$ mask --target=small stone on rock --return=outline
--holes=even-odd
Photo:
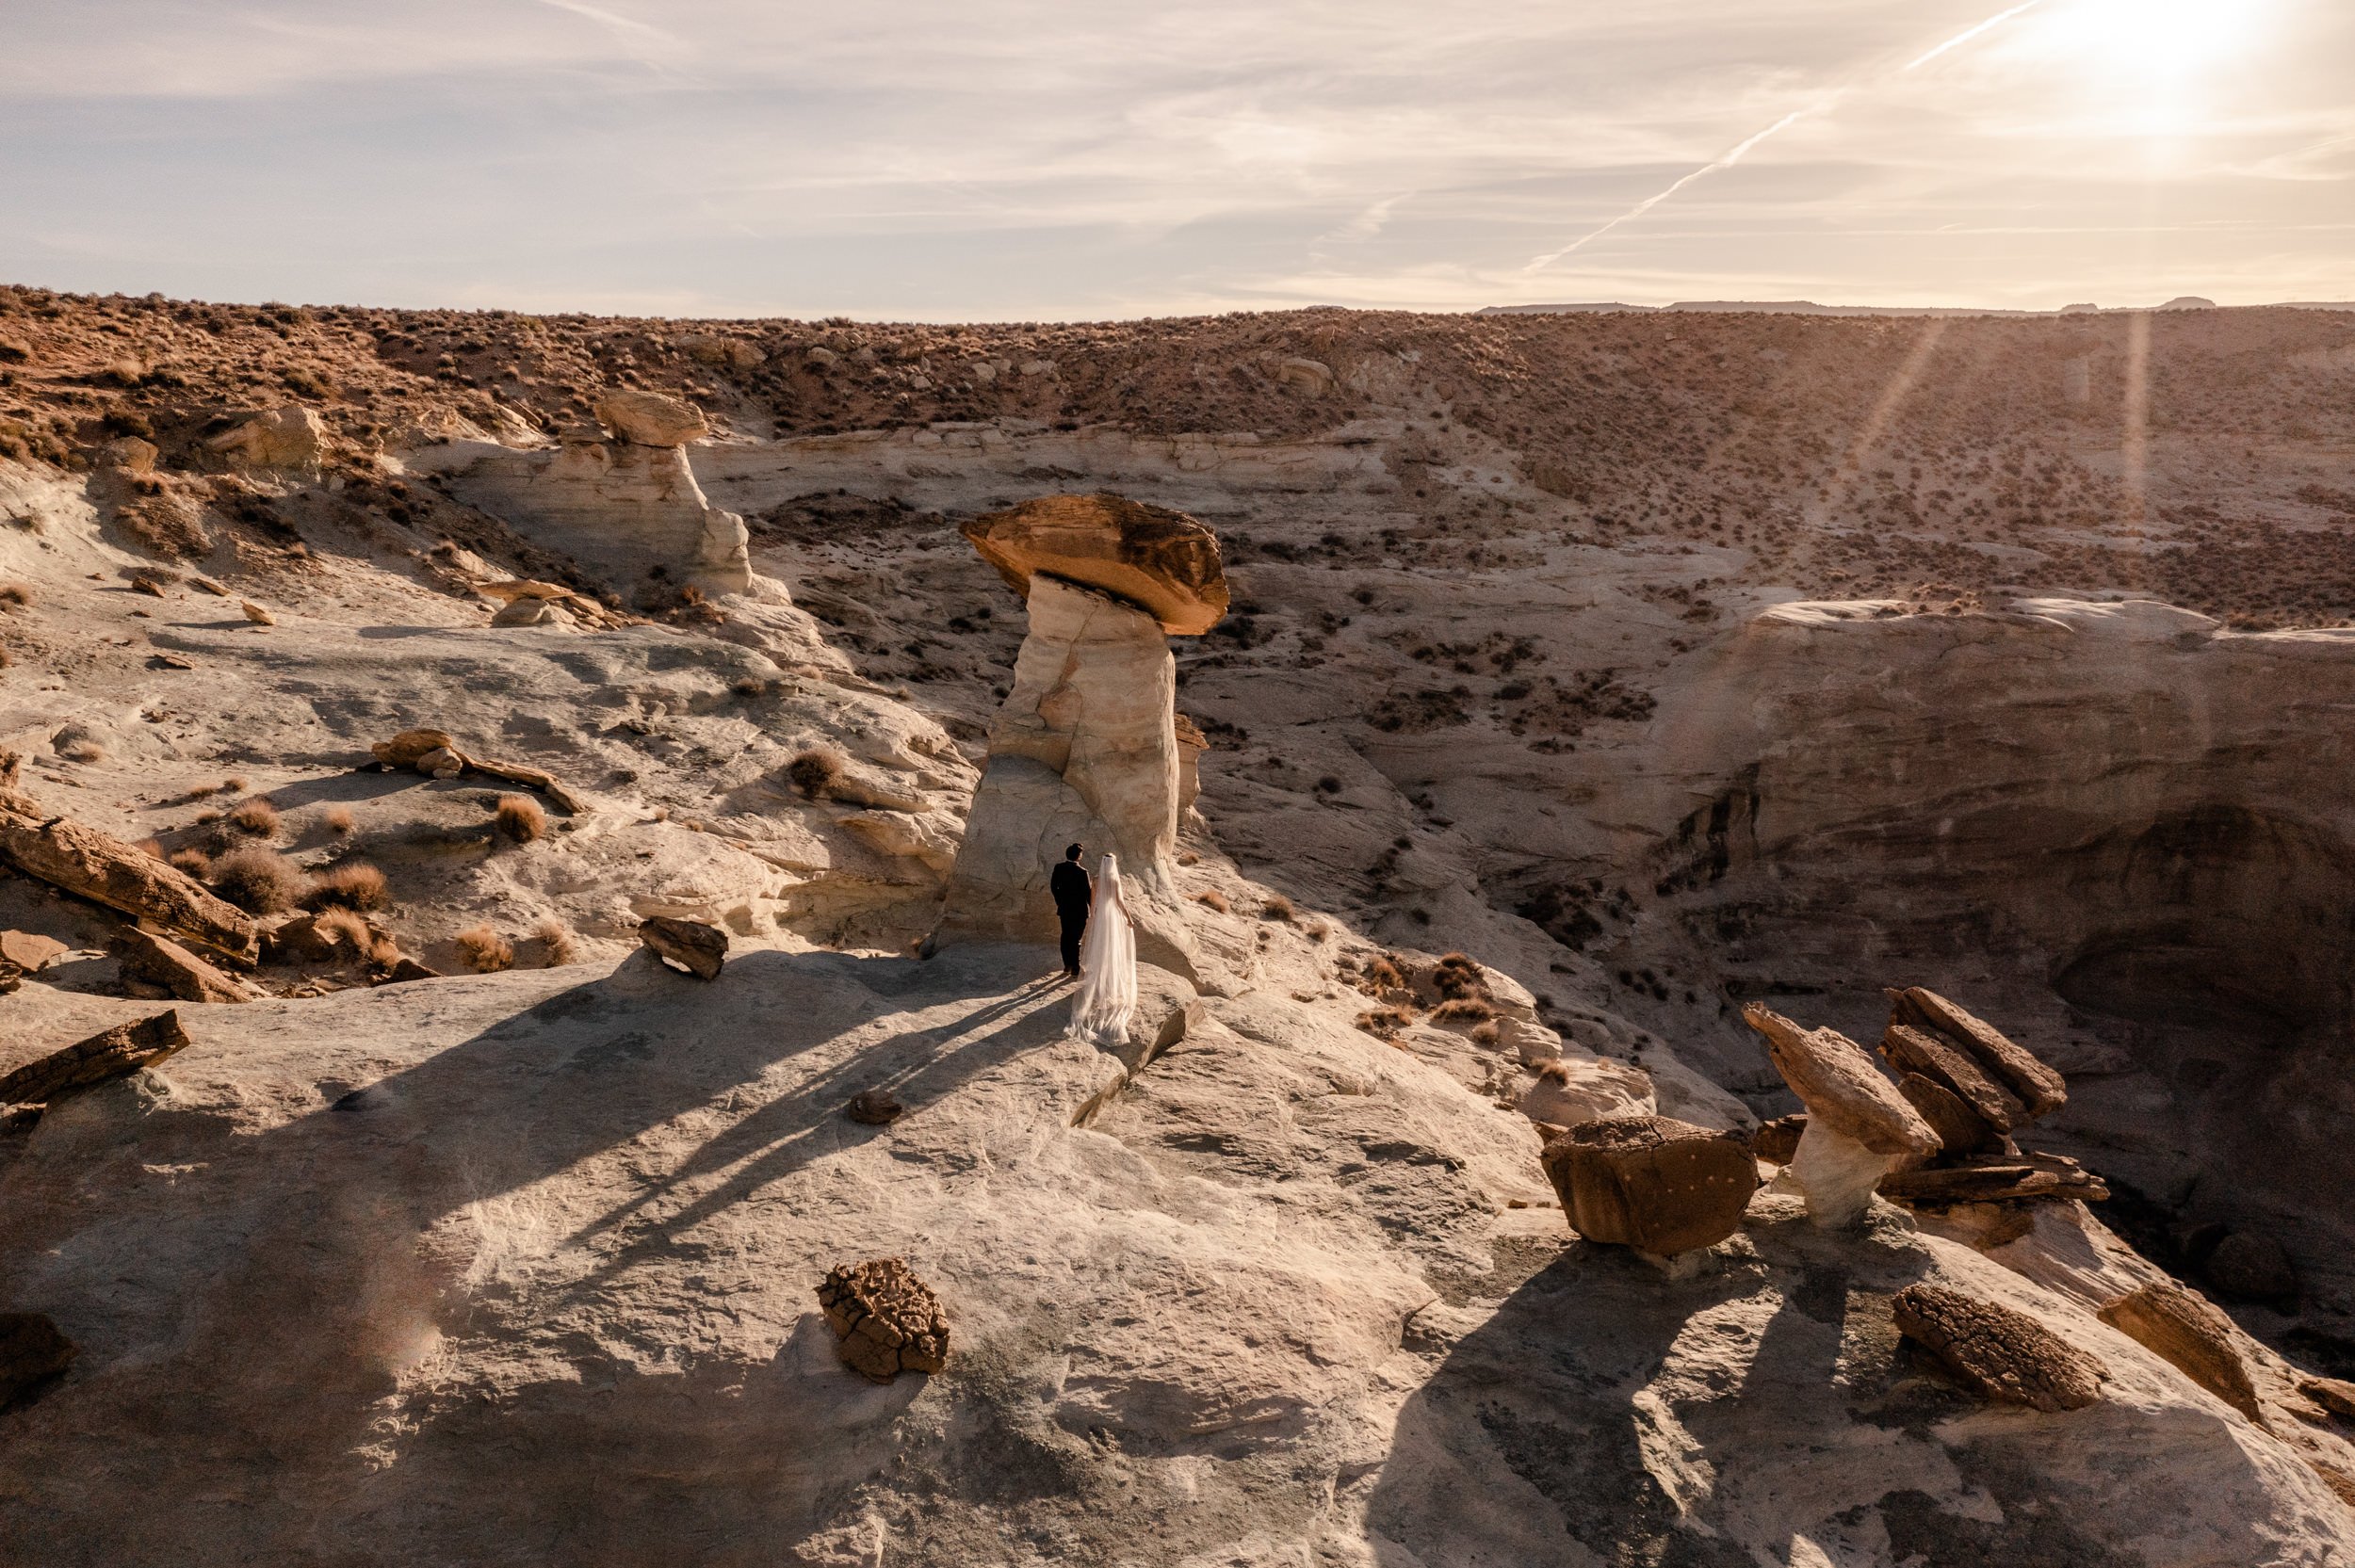
[[[901,1259],[894,1257],[836,1267],[818,1288],[819,1301],[837,1338],[841,1359],[873,1382],[889,1382],[901,1371],[937,1372],[945,1366],[950,1326],[936,1298]]]
[[[905,1108],[887,1090],[873,1089],[862,1091],[852,1098],[845,1110],[850,1119],[862,1124],[878,1125],[887,1124],[902,1114]]]
[[[730,942],[726,932],[702,922],[656,915],[642,922],[639,932],[642,944],[662,961],[709,981],[721,974]]]

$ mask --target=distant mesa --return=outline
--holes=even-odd
[[[2099,314],[2100,306],[2093,302],[2076,302],[2062,307],[2058,314],[2063,315]]]
[[[1533,314],[1581,314],[1649,313],[1657,311],[1659,307],[1614,301],[1595,301],[1483,306],[1471,314],[1478,315]]]
[[[2211,310],[2218,308],[2214,300],[2205,298],[2186,295],[2174,298],[2157,308],[2164,311]]]
[[[1229,600],[1216,538],[1209,527],[1183,513],[1108,493],[1047,495],[966,523],[960,531],[1015,591],[1029,598],[1032,575],[1041,574],[1098,590],[1143,608],[1170,635],[1201,636],[1226,614]]]

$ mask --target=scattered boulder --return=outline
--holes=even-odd
[[[2061,1075],[1994,1028],[1952,1001],[1922,987],[1889,991],[1892,1023],[1935,1032],[1963,1047],[1989,1076],[1999,1082],[2024,1105],[2028,1116],[2043,1116],[2067,1104],[2066,1086]]]
[[[1939,1137],[1854,1042],[1829,1028],[1809,1030],[1757,1002],[1744,1009],[1744,1020],[1766,1038],[1771,1060],[1807,1107],[1808,1122],[1785,1174],[1805,1197],[1810,1215],[1820,1226],[1845,1224],[1862,1216],[1882,1178],[1895,1165],[1937,1153]]]
[[[49,816],[30,796],[0,787],[0,862],[38,880],[171,930],[243,962],[251,962],[258,945],[257,925],[248,914],[218,897],[187,875],[125,843],[63,816]]]
[[[901,1371],[938,1372],[946,1366],[950,1327],[937,1299],[901,1259],[893,1257],[834,1268],[818,1289],[818,1297],[844,1361],[872,1382],[889,1383]]]
[[[135,929],[120,934],[109,943],[109,951],[124,975],[157,987],[177,999],[193,1003],[242,1003],[252,999],[252,994],[243,984],[168,938]]]
[[[271,626],[276,624],[274,615],[264,606],[250,601],[240,601],[240,607],[246,619],[251,622],[264,626]]]
[[[1229,601],[1216,538],[1210,528],[1183,513],[1106,493],[1049,495],[966,522],[960,531],[1017,593],[1029,599],[1032,576],[1042,574],[1106,592],[1148,611],[1170,635],[1200,636],[1225,616]]]
[[[2180,1369],[2192,1381],[2252,1420],[2260,1420],[2260,1406],[2249,1372],[2235,1343],[2233,1327],[2222,1312],[2196,1294],[2168,1283],[2145,1286],[2099,1309],[2101,1319]]]
[[[239,466],[278,469],[305,469],[318,466],[328,432],[317,411],[295,404],[262,412],[225,415],[209,426],[202,437],[204,448]]]
[[[905,1107],[887,1090],[870,1089],[855,1094],[846,1106],[846,1114],[853,1122],[869,1125],[884,1125],[892,1123],[904,1113]]]
[[[2286,1250],[2271,1237],[2249,1232],[2233,1232],[2224,1237],[2203,1261],[2201,1270],[2208,1281],[2226,1295],[2247,1301],[2276,1303],[2294,1301],[2298,1294],[2298,1281],[2294,1263]]]
[[[2096,1357],[2071,1345],[2027,1314],[1936,1285],[1916,1283],[1896,1293],[1892,1304],[1897,1330],[1983,1398],[2055,1413],[2083,1408],[2096,1401],[2106,1368]]]
[[[661,394],[641,390],[616,390],[600,398],[593,408],[598,421],[617,439],[636,445],[658,447],[675,447],[708,435],[710,428],[704,415],[690,405]]]
[[[70,950],[64,943],[40,934],[12,929],[0,932],[0,962],[11,964],[25,972],[37,972]]]
[[[521,596],[508,602],[493,617],[490,624],[495,627],[533,626],[559,621],[558,614],[549,600],[538,597]]]
[[[444,978],[442,973],[430,967],[411,957],[403,956],[397,961],[380,983],[384,984],[403,983],[422,979],[434,979]]]
[[[730,942],[726,931],[701,922],[668,916],[655,916],[645,919],[639,928],[640,941],[662,962],[707,981],[716,978],[722,971]]]
[[[190,1043],[175,1010],[142,1020],[120,1025],[24,1065],[0,1079],[0,1104],[46,1104],[69,1092],[141,1070],[187,1047]]]
[[[1791,1162],[1807,1127],[1808,1118],[1804,1111],[1774,1119],[1760,1125],[1751,1137],[1751,1150],[1756,1158],[1772,1164],[1786,1166]]]
[[[68,1369],[77,1353],[77,1348],[58,1330],[52,1318],[41,1313],[0,1313],[0,1409],[13,1405]]]
[[[1619,1116],[1585,1123],[1547,1144],[1540,1158],[1572,1229],[1588,1240],[1624,1245],[1661,1258],[1713,1245],[1734,1233],[1757,1187],[1756,1167],[1746,1148],[1732,1137],[1664,1116]]]
[[[1312,396],[1321,396],[1330,392],[1335,384],[1335,377],[1331,367],[1322,362],[1306,358],[1287,358],[1278,363],[1275,374],[1279,384]]]
[[[429,728],[404,730],[388,740],[373,744],[371,753],[381,762],[393,768],[415,768],[424,757],[436,752],[456,750],[454,740],[447,733]]]

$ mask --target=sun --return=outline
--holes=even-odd
[[[2102,118],[2118,133],[2175,136],[2194,129],[2214,110],[2213,90],[2220,73],[2266,40],[2278,0],[2046,0],[2025,18],[2022,42],[2028,52],[2064,69],[2078,86],[2083,108]]]

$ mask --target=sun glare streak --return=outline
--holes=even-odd
[[[2152,321],[2150,311],[2136,312],[2128,320],[2120,455],[2121,479],[2126,490],[2129,519],[2138,526],[2147,517],[2150,438],[2149,424],[2149,381]]]
[[[1845,461],[1835,474],[1832,490],[1827,497],[1827,511],[1841,506],[1862,475],[1867,459],[1926,366],[1948,325],[1944,318],[1932,317],[1924,329],[1921,336],[1894,374],[1860,429]]]

